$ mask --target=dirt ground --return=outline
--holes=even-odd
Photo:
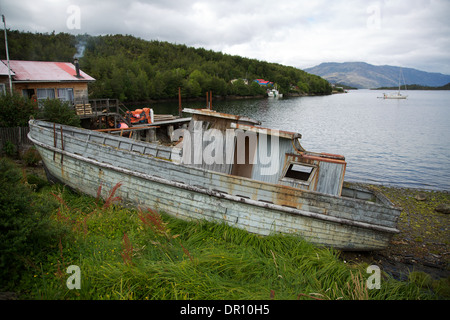
[[[433,279],[450,278],[450,215],[448,211],[450,204],[450,193],[446,191],[435,191],[403,188],[379,186],[370,186],[376,188],[388,197],[393,203],[403,208],[398,221],[397,227],[401,232],[393,237],[388,248],[377,252],[344,252],[340,255],[344,260],[355,263],[364,262],[377,265],[384,271],[399,280],[406,280],[410,272],[416,271],[428,273]]]

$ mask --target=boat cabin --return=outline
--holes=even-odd
[[[225,114],[207,109],[185,109],[182,111],[193,115],[187,129],[181,129],[175,133],[174,139],[183,138],[177,147],[181,151],[180,162],[189,165],[227,174],[251,179],[267,183],[277,184],[339,196],[341,195],[346,165],[345,157],[338,155],[323,153],[307,152],[300,144],[301,135],[298,133],[265,128],[260,127],[260,122],[246,117]]]

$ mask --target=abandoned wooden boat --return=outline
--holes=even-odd
[[[398,232],[396,225],[400,210],[382,195],[361,187],[344,187],[344,178],[346,163],[343,156],[322,153],[308,152],[301,147],[298,133],[261,128],[259,122],[248,118],[220,113],[207,109],[183,109],[192,115],[188,126],[170,132],[175,145],[166,145],[153,141],[136,139],[36,120],[30,120],[29,138],[34,144],[42,157],[48,176],[86,194],[96,196],[99,186],[103,186],[103,196],[120,181],[121,185],[116,194],[135,206],[153,208],[183,219],[202,219],[220,221],[253,233],[268,235],[273,233],[296,234],[315,244],[346,250],[378,250],[386,247],[392,235]]]

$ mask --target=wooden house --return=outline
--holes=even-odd
[[[92,77],[80,70],[77,59],[74,63],[64,62],[32,61],[12,60],[9,61],[11,72],[12,84],[13,90],[27,97],[39,100],[44,100],[48,98],[53,99],[55,98],[73,103],[80,103],[88,100],[88,83],[95,81]],[[1,60],[0,67],[0,91],[9,91],[9,85],[8,62],[5,60]]]

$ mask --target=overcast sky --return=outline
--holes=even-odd
[[[199,1],[193,0],[125,0],[119,1],[103,0],[0,0],[0,12],[6,17],[7,29],[48,33],[52,31],[94,35],[115,34],[129,34],[148,40],[157,40],[197,47],[293,66],[303,69],[327,62],[362,61],[377,65],[390,65],[415,68],[424,71],[450,74],[450,0],[381,0],[377,1],[357,0],[294,0],[290,1],[244,0]]]

